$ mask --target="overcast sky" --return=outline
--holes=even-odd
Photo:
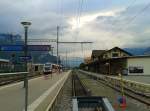
[[[56,26],[59,25],[60,27],[60,41],[91,41],[95,42],[91,45],[84,45],[83,48],[84,50],[99,49],[108,49],[113,47],[118,46],[122,48],[127,47],[148,47],[150,43],[150,0],[0,0],[0,33],[6,33],[23,34],[23,29],[19,22],[24,21],[32,21],[32,26],[30,27],[29,34],[30,38],[46,38],[50,39],[56,37]],[[81,53],[76,53],[76,55],[86,55],[82,49],[81,45],[60,45],[60,51],[63,52],[69,51],[69,52],[73,51],[71,55],[75,55],[75,50],[79,49]]]

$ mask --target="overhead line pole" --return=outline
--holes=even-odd
[[[94,42],[57,42],[63,44],[70,44],[75,43],[79,44],[78,43],[80,44],[84,44],[88,43],[86,44],[92,43]]]
[[[59,44],[89,44],[94,42],[87,42],[89,41],[85,42],[81,42],[79,41],[75,42],[71,41],[67,42],[68,41],[61,41],[60,43],[59,38],[59,32],[60,28],[61,27],[57,26],[57,38],[55,39],[28,39],[28,42],[55,42],[57,44],[56,51],[57,49],[56,53],[57,59],[57,64],[59,64]]]
[[[68,62],[67,64],[68,60],[67,55],[68,52],[66,50],[66,68],[67,66]]]
[[[56,42],[56,39],[28,39],[28,42]]]
[[[59,49],[58,51],[59,45],[58,46],[59,42],[59,26],[57,26],[57,41],[56,39],[57,46],[57,64],[60,64],[58,62],[59,62],[58,58],[59,60],[59,52],[58,54]]]

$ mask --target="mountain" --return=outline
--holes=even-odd
[[[144,47],[146,48],[124,48],[124,50],[134,55],[143,55],[149,51],[150,52],[150,48]],[[149,53],[149,54],[150,54],[150,53]]]
[[[150,47],[149,47],[145,50],[144,54],[146,55],[150,55]]]
[[[77,58],[68,58],[67,63],[67,67],[77,67],[82,63],[84,62],[84,59],[79,57],[75,57]],[[62,61],[63,64],[66,65],[66,61]]]

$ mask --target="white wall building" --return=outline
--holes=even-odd
[[[150,56],[130,56],[132,57],[127,57],[127,63],[128,75],[150,75]]]

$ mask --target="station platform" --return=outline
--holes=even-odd
[[[54,97],[57,92],[57,89],[55,92],[52,90],[56,89],[55,86],[63,83],[60,82],[65,82],[70,72],[69,70],[68,72],[64,72],[59,74],[53,74],[52,77],[50,76],[47,78],[46,78],[43,76],[37,78],[31,79],[29,81],[29,94],[28,99],[29,97],[28,103],[29,107],[29,111],[35,111],[33,110],[39,111],[35,108],[38,107],[38,104],[41,104],[42,99],[46,98],[46,93],[53,93],[52,96],[53,97]],[[22,111],[24,110],[25,98],[25,89],[23,87],[23,81],[21,82],[15,83],[8,85],[0,87],[0,110],[3,111]],[[53,98],[49,98],[47,98],[50,100]],[[46,105],[48,105],[47,103]],[[44,107],[43,105],[42,107]]]

